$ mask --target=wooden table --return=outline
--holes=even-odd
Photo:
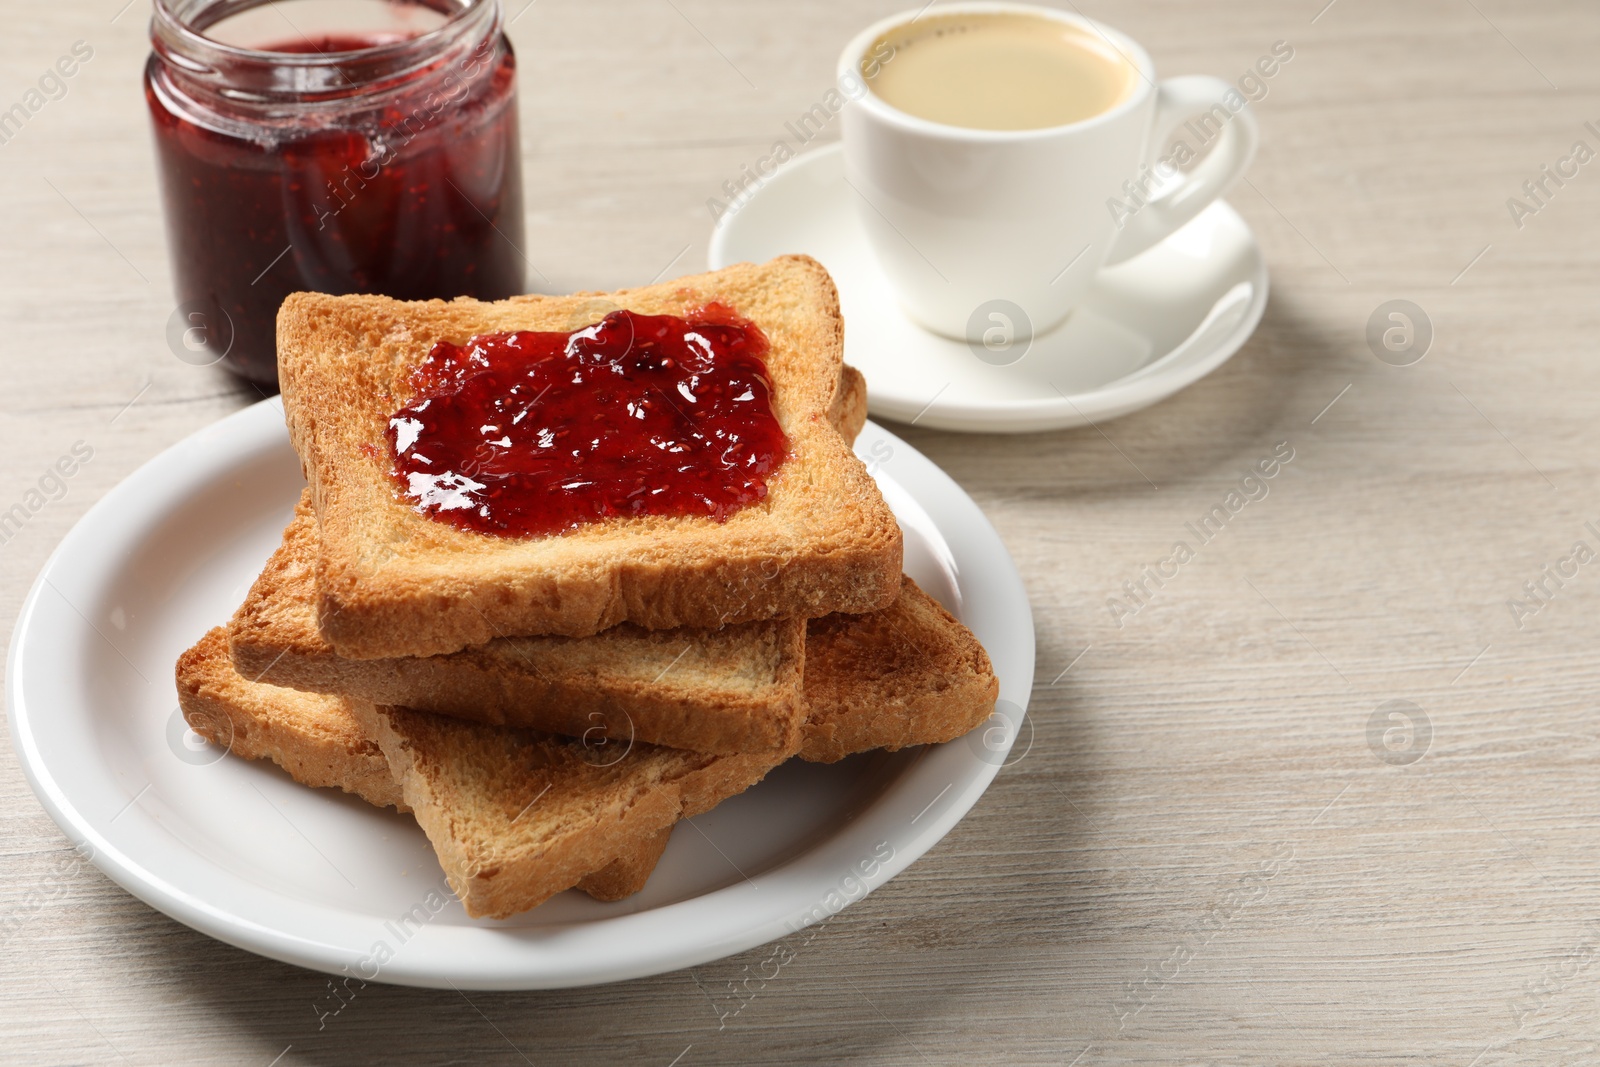
[[[892,883],[838,916],[738,1015],[720,1024],[716,997],[764,952],[618,986],[555,993],[463,995],[373,986],[320,1033],[313,1007],[326,979],[219,944],[151,911],[87,865],[59,877],[66,846],[9,753],[0,759],[1,1061],[37,1063],[948,1063],[1575,1063],[1600,1058],[1600,801],[1598,564],[1531,599],[1525,590],[1582,543],[1600,551],[1597,446],[1600,162],[1587,165],[1518,226],[1506,201],[1580,140],[1600,150],[1599,10],[1579,2],[1263,0],[1202,7],[1173,0],[1084,1],[1083,10],[1141,38],[1164,73],[1238,75],[1281,39],[1295,51],[1258,107],[1265,142],[1248,180],[1231,197],[1263,241],[1275,289],[1260,331],[1228,365],[1167,403],[1096,429],[1010,439],[899,429],[968,489],[997,525],[1028,582],[1039,635],[1030,747],[941,845]],[[0,318],[5,340],[0,508],[11,505],[80,440],[94,456],[0,551],[0,615],[7,629],[44,558],[91,502],[160,449],[256,398],[252,390],[173,358],[163,335],[172,300],[139,75],[147,51],[144,0],[87,0],[17,9],[0,46],[0,108],[81,39],[94,57],[0,152]],[[827,87],[841,42],[898,3],[739,4],[722,0],[510,1],[520,56],[530,255],[553,291],[637,284],[705,262],[707,201]],[[1106,605],[1282,441],[1294,452],[1279,476],[1137,612],[1115,617]],[[1419,304],[1436,333],[1425,360],[1402,368],[1378,360],[1364,337],[1373,310],[1395,298]]]

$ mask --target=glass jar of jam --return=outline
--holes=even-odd
[[[502,29],[500,0],[156,0],[144,87],[153,122],[176,293],[186,338],[201,338],[213,360],[261,386],[276,387],[275,318],[289,292],[378,293],[404,299],[474,297],[497,300],[523,291],[525,265],[514,56]]]

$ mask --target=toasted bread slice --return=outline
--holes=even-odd
[[[993,714],[999,686],[987,653],[970,631],[907,576],[900,595],[888,609],[860,615],[830,615],[808,624],[804,689],[807,712],[800,757],[813,762],[833,762],[856,752],[944,742],[966,734]]]
[[[597,794],[572,761],[618,765],[638,752],[652,757],[644,775],[690,767],[675,789],[640,801],[648,811],[627,821],[633,833],[607,833],[601,843],[617,851],[608,864],[576,884],[597,899],[617,899],[642,887],[671,830],[661,810],[690,816],[750,784],[781,756],[705,756],[634,746],[617,760],[615,742],[564,741],[529,731],[501,729],[329,695],[311,694],[244,680],[231,668],[220,628],[210,633],[178,663],[180,700],[194,729],[244,757],[273,759],[305,784],[343,787],[376,803],[414,806],[455,887],[475,914],[510,914],[533,906],[558,890],[574,868],[599,861],[569,835],[551,844],[549,862],[535,857],[537,848],[515,830],[532,780],[551,789],[539,816],[573,820],[576,797]],[[879,613],[814,620],[806,687],[809,711],[800,756],[829,763],[853,752],[946,741],[976,727],[991,714],[998,687],[987,656],[969,632],[907,577],[895,604]],[[598,797],[613,801],[627,782],[610,778]],[[387,788],[374,767],[374,738],[382,744]],[[392,778],[407,783],[397,799]],[[604,819],[599,829],[618,829]]]
[[[192,730],[232,753],[248,759],[271,759],[303,785],[343,789],[375,805],[408,810],[381,749],[341,702],[315,694],[257,684],[239,675],[230,664],[226,628],[214,627],[180,657],[175,668],[180,707]]]
[[[635,845],[669,830],[681,818],[692,817],[757,783],[788,754],[714,756],[634,743],[596,745],[535,731],[479,725],[428,713],[350,700],[350,708],[383,749],[404,796],[433,845],[451,885],[471,916],[501,918],[532,908]]]
[[[711,629],[738,622],[877,610],[894,600],[901,566],[901,531],[869,474],[829,419],[842,382],[842,326],[834,284],[820,265],[807,257],[789,256],[604,296],[520,297],[493,303],[466,300],[407,303],[374,296],[290,295],[278,317],[280,376],[291,437],[310,483],[321,536],[316,576],[320,628],[338,653],[350,659],[442,654],[511,634],[587,636],[626,621],[656,630],[687,626]],[[396,492],[385,433],[389,417],[413,394],[409,375],[440,339],[462,344],[475,334],[516,330],[571,330],[591,324],[616,305],[646,314],[685,314],[712,301],[731,307],[766,332],[774,414],[789,440],[789,456],[769,480],[767,498],[726,518],[652,516],[595,522],[551,537],[510,538],[467,532],[414,511]]]
[[[339,656],[317,626],[314,566],[317,550],[316,523],[304,496],[281,542],[229,625],[232,662],[245,679],[431,711],[490,724],[533,728],[573,736],[628,738],[695,751],[733,753],[792,748],[804,715],[801,695],[805,620],[771,620],[732,625],[718,630],[647,630],[627,623],[587,638],[544,637],[498,638],[481,646],[439,656],[352,660]]]
[[[180,706],[193,731],[233,754],[250,759],[271,759],[303,785],[346,790],[377,806],[411,811],[380,747],[353,711],[351,701],[252,682],[240,677],[229,662],[225,629],[212,629],[178,660],[176,672]],[[618,900],[641,890],[670,838],[670,827],[620,843],[614,855],[576,881],[575,887],[602,901]]]
[[[242,676],[265,683],[430,711],[486,724],[530,727],[570,736],[627,738],[708,753],[752,752],[792,746],[794,733],[804,719],[802,757],[827,763],[859,750],[940,742],[965,733],[991,713],[998,686],[986,653],[970,632],[908,577],[891,607],[862,615],[833,615],[808,622],[803,643],[774,657],[766,628],[779,624],[748,623],[718,631],[646,631],[625,625],[587,639],[501,638],[475,649],[435,657],[356,661],[339,658],[316,630],[307,541],[314,540],[314,525],[303,506],[230,627],[233,663]],[[803,700],[799,698],[801,660],[804,664]]]

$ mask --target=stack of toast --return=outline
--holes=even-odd
[[[642,889],[675,824],[743,791],[790,757],[827,763],[857,752],[947,741],[976,727],[992,714],[998,686],[985,650],[959,622],[901,572],[901,529],[850,444],[865,420],[865,382],[843,362],[837,295],[824,269],[806,257],[784,257],[613,294],[411,303],[366,296],[292,295],[279,314],[280,377],[290,434],[309,483],[280,544],[230,622],[209,632],[177,662],[179,703],[192,729],[237,757],[272,760],[306,786],[335,787],[415,816],[469,916],[507,918],[572,887],[606,901]],[[542,536],[505,537],[443,523],[398,493],[386,427],[415,389],[415,370],[437,344],[517,331],[578,332],[620,308],[641,315],[687,315],[711,305],[732,309],[764,334],[771,407],[788,447],[762,498],[725,516],[651,515],[603,518]]]

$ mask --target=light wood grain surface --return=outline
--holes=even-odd
[[[1004,439],[899,429],[971,492],[1009,544],[1030,590],[1039,638],[1030,747],[941,845],[900,877],[831,921],[739,1014],[720,1023],[717,999],[764,951],[646,980],[572,992],[470,995],[373,986],[319,1032],[322,976],[225,947],[152,911],[88,866],[65,866],[66,842],[31,794],[8,743],[0,761],[0,1061],[24,1063],[648,1063],[1462,1064],[1583,1063],[1600,1060],[1600,724],[1597,713],[1600,566],[1589,565],[1521,619],[1507,604],[1599,525],[1600,163],[1590,163],[1518,229],[1505,201],[1600,123],[1600,12],[1592,4],[1462,0],[1262,0],[1205,6],[1172,0],[1082,0],[1082,10],[1142,39],[1163,73],[1238,74],[1280,39],[1296,51],[1257,108],[1265,140],[1248,182],[1230,196],[1263,241],[1275,289],[1260,330],[1235,359],[1176,398],[1099,429]],[[219,373],[175,360],[163,336],[172,300],[139,75],[147,52],[145,0],[9,4],[0,49],[0,106],[7,106],[77,39],[91,43],[94,59],[0,151],[1,509],[16,501],[75,440],[91,442],[95,458],[0,551],[0,613],[6,632],[46,555],[90,504],[155,452],[257,397]],[[780,4],[701,0],[509,0],[519,53],[530,255],[551,290],[624,286],[704,265],[710,197],[826,88],[842,41],[901,2]],[[1294,460],[1138,613],[1115,620],[1105,604],[1282,441]],[[1426,359],[1403,369],[1376,360],[1363,337],[1372,310],[1399,297],[1421,305],[1437,333]],[[1369,738],[1373,713],[1390,700],[1416,706],[1409,764]]]

